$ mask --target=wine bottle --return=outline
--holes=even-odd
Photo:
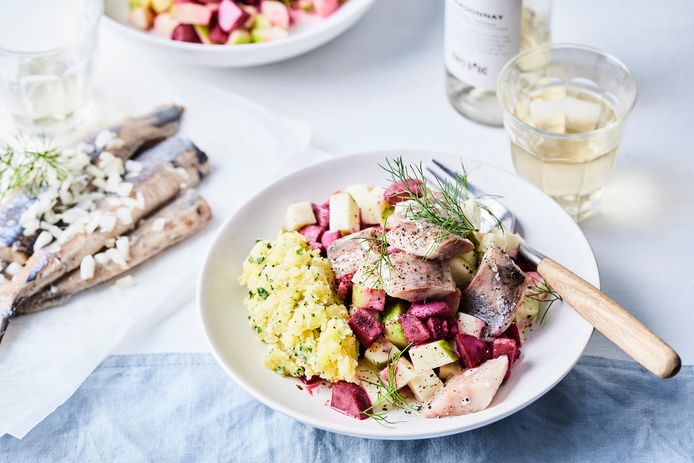
[[[549,20],[552,0],[445,0],[445,47],[446,87],[449,100],[456,110],[468,118],[481,123],[496,126],[502,126],[502,110],[496,98],[496,87],[497,75],[505,63],[520,51],[550,42]]]

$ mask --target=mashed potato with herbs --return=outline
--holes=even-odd
[[[240,283],[249,289],[246,304],[249,309],[249,322],[261,340],[269,345],[269,351],[264,363],[266,367],[284,375],[311,377],[317,375],[329,381],[354,379],[358,353],[358,343],[347,323],[348,312],[333,290],[334,273],[329,261],[321,256],[318,250],[312,250],[303,236],[296,232],[282,233],[276,241],[259,240],[244,263]]]

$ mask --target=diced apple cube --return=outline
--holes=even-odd
[[[393,378],[392,385],[396,387],[396,389],[400,389],[408,385],[411,379],[417,375],[412,364],[408,360],[403,357],[400,357],[395,365],[389,365],[380,372],[380,379],[386,384],[390,383],[390,377],[391,367],[393,370]]]
[[[450,265],[451,273],[454,281],[458,287],[465,288],[471,282],[475,272],[475,268],[468,263],[462,256],[451,258]]]
[[[150,8],[146,7],[143,7],[130,10],[128,17],[129,22],[130,22],[139,28],[143,30],[148,30],[152,28],[154,19],[154,12]]]
[[[461,203],[463,213],[467,219],[475,228],[479,229],[481,225],[481,211],[479,206],[474,199],[467,199]]]
[[[358,205],[349,193],[345,192],[339,192],[332,195],[329,200],[330,218],[329,229],[335,231],[339,231],[344,235],[346,235],[360,231],[359,210]]]
[[[384,337],[398,347],[404,349],[409,343],[406,337],[402,326],[399,320],[399,316],[407,311],[407,308],[404,302],[395,300],[389,303],[385,310],[382,317],[382,321],[384,324]]]
[[[259,43],[272,41],[287,38],[289,34],[288,35],[288,31],[279,27],[271,27],[267,28],[261,28],[263,29],[254,28],[251,33],[251,38],[254,43]],[[258,19],[263,15],[258,15],[258,18],[256,18],[256,24],[258,23]]]
[[[371,185],[363,184],[356,184],[348,186],[344,190],[351,195],[357,203],[361,208],[361,203],[363,203],[365,199],[373,188]]]
[[[156,34],[165,38],[172,38],[173,32],[180,23],[176,20],[168,13],[162,13],[157,15],[154,19],[154,31]]]
[[[287,230],[292,231],[296,231],[307,225],[311,225],[316,223],[316,219],[310,202],[300,202],[290,205],[288,208],[285,217],[285,221],[284,225]]]
[[[520,236],[516,234],[496,229],[483,235],[479,244],[478,253],[482,255],[492,246],[495,245],[512,257],[516,256],[518,252],[518,248],[521,240]]]
[[[390,360],[401,352],[397,347],[390,342],[384,339],[379,339],[372,344],[364,353],[364,358],[374,366],[380,369],[387,365]]]
[[[455,361],[459,358],[451,344],[445,340],[439,340],[418,346],[414,346],[410,348],[409,352],[411,360],[416,372],[419,373],[442,366]]]
[[[431,369],[420,373],[409,381],[408,386],[417,400],[424,403],[429,401],[439,389],[443,388],[443,383]]]
[[[248,31],[241,29],[237,29],[230,34],[226,44],[229,45],[246,44],[251,43],[252,39],[251,40],[251,35]]]
[[[466,313],[461,312],[457,314],[457,321],[459,333],[470,335],[479,338],[484,330],[485,326],[486,326],[485,322],[478,318]]]
[[[175,3],[171,9],[171,14],[173,18],[181,23],[186,24],[209,25],[212,16],[213,10],[206,5],[202,5],[194,3]]]
[[[378,311],[383,311],[385,307],[386,294],[384,289],[376,289],[358,284],[353,280],[354,284],[352,294],[352,302],[355,307]]]
[[[462,367],[459,361],[457,361],[441,366],[439,369],[439,378],[444,381],[448,379],[461,371],[462,371]]]
[[[270,22],[274,26],[287,30],[289,29],[290,21],[289,10],[285,4],[276,0],[262,0],[260,8],[261,12]]]
[[[219,25],[222,30],[228,33],[230,33],[237,29],[248,18],[248,14],[239,6],[234,2],[230,0],[223,0],[219,5],[217,16]]]
[[[536,318],[541,309],[541,303],[538,299],[526,296],[518,308],[515,315],[515,322],[524,337],[527,329],[532,326],[533,322]]]
[[[364,224],[371,225],[379,225],[383,224],[383,213],[388,205],[384,197],[385,188],[381,187],[373,187],[369,185],[358,184],[347,187],[346,190],[356,201],[361,211],[361,219]]]
[[[172,0],[152,0],[152,7],[153,9],[157,14],[165,12],[169,10],[169,9],[172,5]]]
[[[355,380],[366,392],[373,405],[380,400],[379,393],[382,387],[379,387],[379,371],[375,369],[373,365],[364,359],[360,359],[357,366],[356,371]]]

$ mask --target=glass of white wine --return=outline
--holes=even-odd
[[[499,100],[504,110],[504,125],[510,137],[512,158],[517,173],[555,199],[575,220],[580,221],[595,212],[599,206],[604,185],[614,168],[625,122],[636,101],[637,87],[634,77],[626,66],[613,56],[589,47],[573,45],[546,45],[517,55],[508,62],[499,74],[497,89]]]
[[[97,43],[99,22],[103,9],[103,2],[99,0],[0,0],[2,11],[0,18],[0,98],[2,105],[12,115],[17,128],[24,133],[44,133],[52,136],[74,129],[80,122],[76,116],[84,113],[90,104],[90,80],[94,51]]]

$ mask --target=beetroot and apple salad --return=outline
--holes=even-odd
[[[202,44],[231,45],[266,42],[286,38],[293,27],[310,17],[326,18],[332,15],[345,0],[129,0],[129,22],[141,29],[171,40]]]
[[[329,261],[335,275],[334,291],[349,309],[348,323],[360,345],[358,368],[353,382],[341,381],[332,386],[331,408],[357,419],[373,418],[388,424],[387,412],[395,408],[433,418],[473,413],[487,408],[501,385],[510,378],[512,366],[520,359],[523,340],[531,330],[543,303],[550,303],[557,297],[535,271],[523,263],[524,272],[517,262],[520,237],[497,228],[484,234],[480,232],[481,205],[471,195],[464,195],[467,179],[463,176],[454,184],[426,185],[419,167],[408,166],[398,158],[384,167],[391,177],[389,186],[352,185],[331,195],[327,202],[320,204],[306,202],[290,205],[285,220],[285,229],[298,232]]]

